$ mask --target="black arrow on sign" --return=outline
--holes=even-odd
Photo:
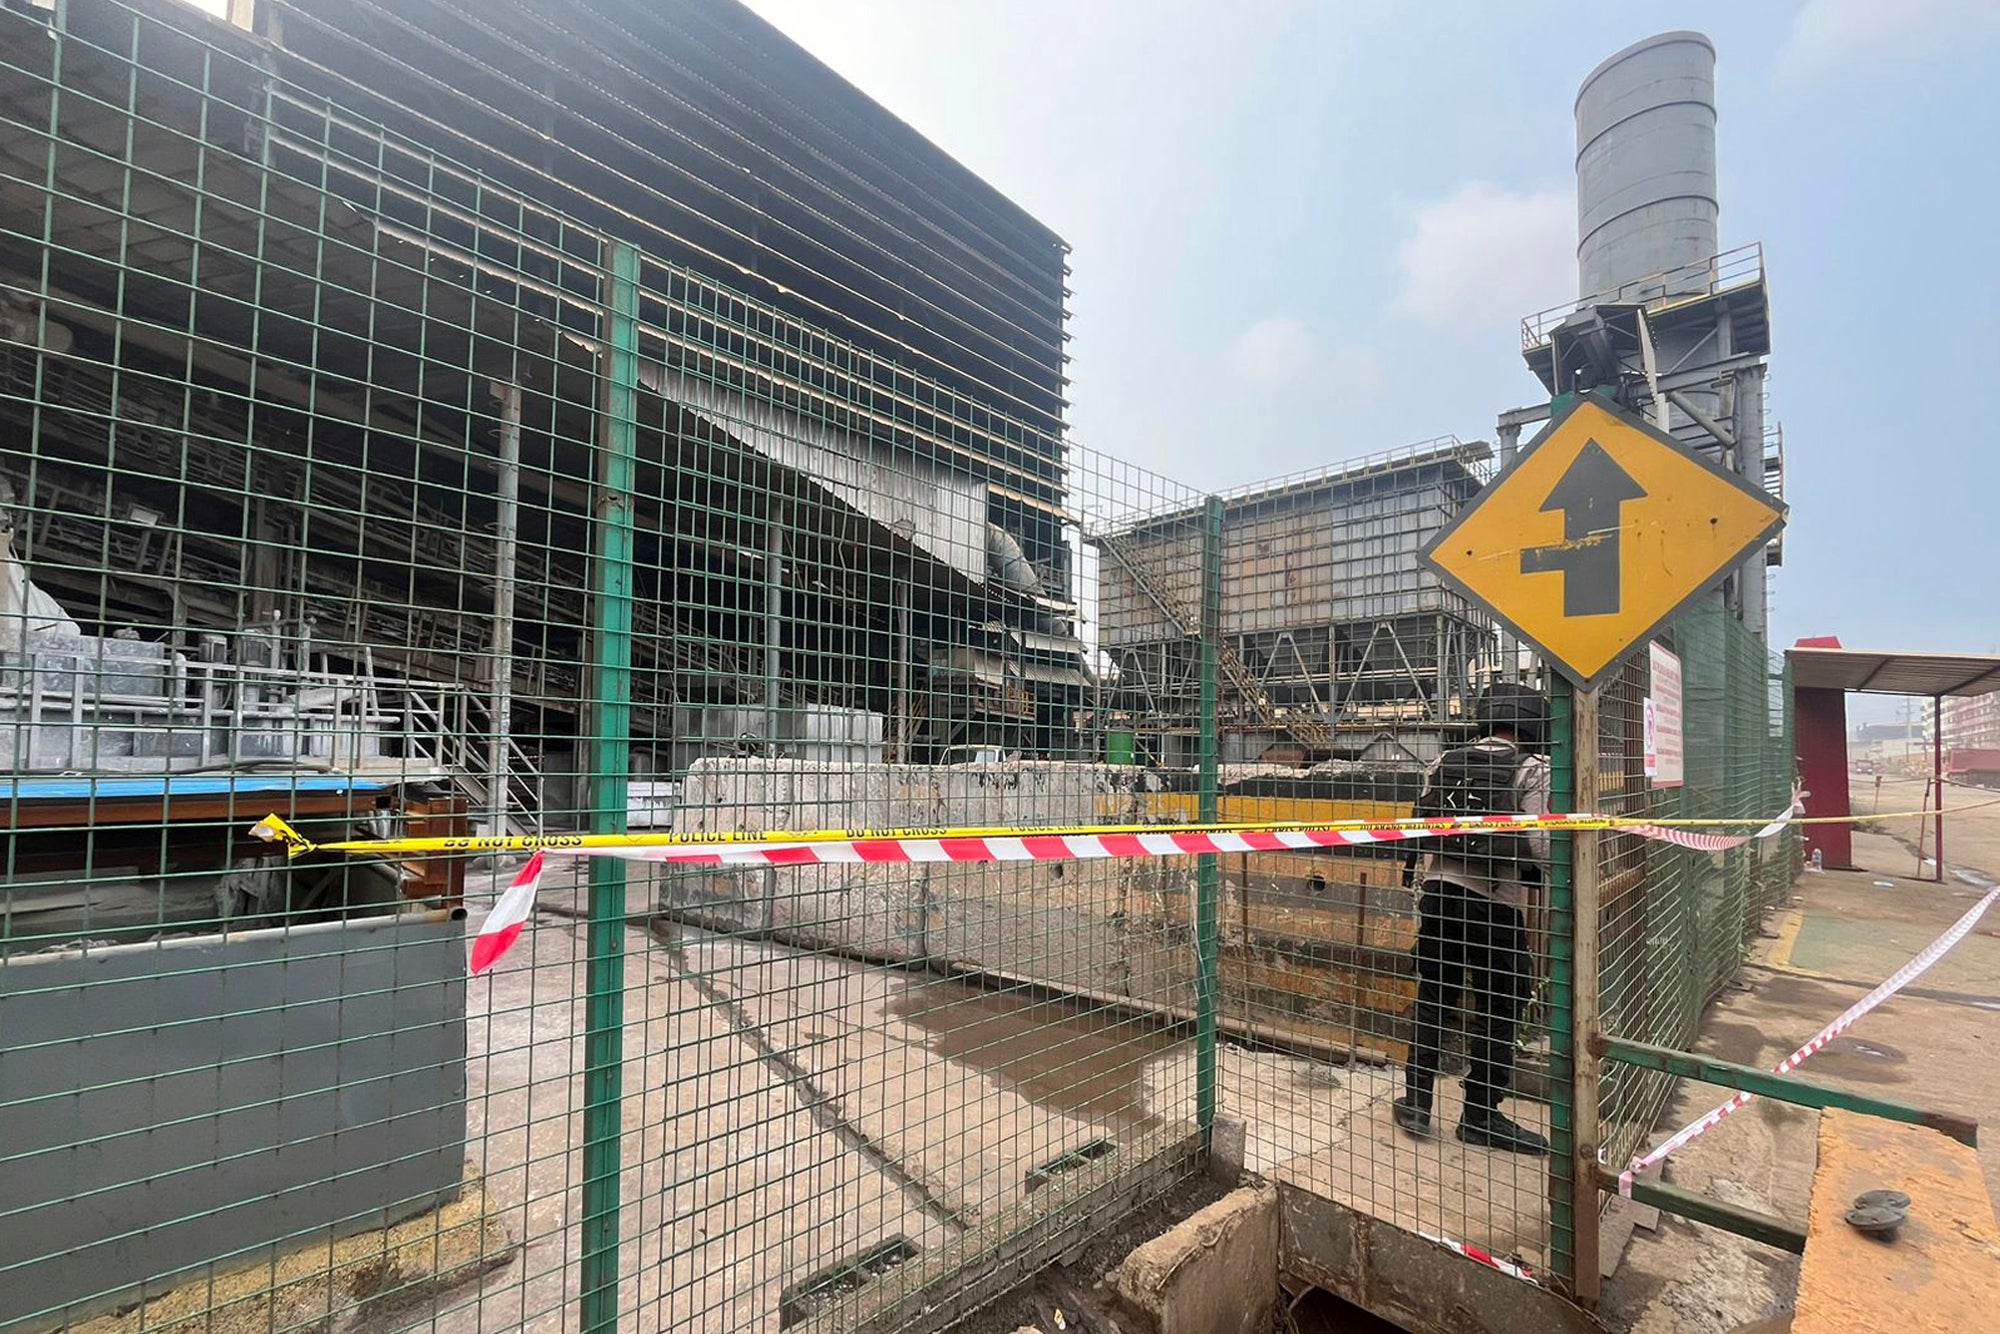
[[[1543,512],[1562,511],[1564,518],[1564,539],[1561,545],[1526,549],[1521,552],[1521,573],[1561,572],[1564,576],[1564,616],[1569,617],[1616,614],[1621,606],[1620,508],[1625,502],[1645,497],[1646,491],[1593,439],[1583,448],[1539,508]]]

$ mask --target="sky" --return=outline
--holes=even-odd
[[[1773,643],[1835,633],[1849,646],[2000,651],[2000,395],[1992,357],[2000,339],[2000,0],[1859,0],[1595,5],[1277,0],[748,0],[768,20],[1062,234],[1073,247],[1072,430],[1077,441],[1201,487],[1233,486],[1444,435],[1492,440],[1496,413],[1546,397],[1519,358],[1519,319],[1575,297],[1574,98],[1579,81],[1606,55],[1654,32],[1693,27],[1717,46],[1722,247],[1764,244],[1773,311],[1772,410],[1785,429],[1792,519],[1773,592]]]

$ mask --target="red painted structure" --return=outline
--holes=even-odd
[[[1837,817],[1851,814],[1846,735],[1845,691],[1834,689],[1798,689],[1795,693],[1795,740],[1800,779],[1806,793],[1804,804],[1807,817]],[[1806,858],[1810,858],[1815,847],[1821,852],[1824,866],[1830,869],[1853,869],[1851,824],[1807,824],[1802,832]]]
[[[1989,786],[2000,785],[2000,748],[1982,748],[1954,747],[1947,752],[1946,777],[1955,783]]]
[[[1844,817],[1851,814],[1845,702],[1846,691],[1834,688],[1796,688],[1794,694],[1795,748],[1807,817]],[[1804,855],[1809,860],[1815,847],[1820,851],[1825,868],[1853,870],[1852,825],[1845,823],[1805,825],[1803,832]],[[1800,639],[1797,648],[1842,648],[1836,637]]]

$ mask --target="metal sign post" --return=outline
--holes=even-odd
[[[1598,831],[1558,831],[1552,841],[1550,896],[1551,1157],[1550,1161],[1551,1249],[1558,1276],[1580,1304],[1595,1305],[1599,1287],[1599,1235],[1596,1210],[1599,1148],[1599,1061],[1589,1053],[1599,1022],[1600,859]],[[1602,794],[1597,748],[1599,693],[1575,689],[1567,680],[1557,680],[1553,702],[1551,802],[1557,810],[1593,809]]]

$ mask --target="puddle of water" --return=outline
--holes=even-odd
[[[1047,999],[1027,994],[987,991],[944,979],[913,983],[890,1007],[893,1014],[928,1033],[933,1052],[991,1074],[1033,1102],[1123,1134],[1158,1124],[1146,1107],[1145,1070],[1153,1060],[1182,1042],[1151,1023],[1081,1002]]]

